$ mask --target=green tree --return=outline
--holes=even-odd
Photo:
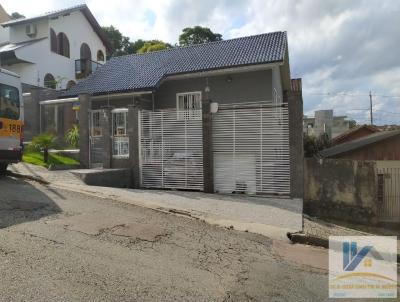
[[[113,49],[113,53],[107,53],[108,58],[112,56],[117,56],[129,54],[127,50],[130,46],[130,42],[128,37],[123,36],[121,32],[116,28],[112,25],[111,26],[103,27],[102,28],[105,33],[109,39],[111,43]]]
[[[311,135],[305,134],[303,139],[304,151],[304,156],[307,157],[312,157],[316,155],[321,151],[326,148],[330,147],[330,140],[327,134],[325,133],[318,137]]]
[[[76,148],[80,147],[79,146],[79,128],[77,124],[73,125],[71,129],[69,129],[65,136],[65,140],[67,144]]]
[[[17,12],[13,12],[10,16],[10,17],[12,20],[16,19],[25,18],[25,16]]]
[[[162,41],[158,40],[152,40],[150,41],[146,41],[141,48],[137,50],[137,53],[145,53],[157,51],[167,49],[172,47],[171,45]]]
[[[217,33],[212,32],[209,28],[205,27],[197,26],[193,26],[195,27],[184,28],[181,35],[179,37],[179,45],[182,46],[189,46],[189,45],[205,43],[209,42],[220,41],[222,40],[222,35]]]
[[[139,39],[133,42],[130,41],[129,37],[124,36],[118,29],[111,25],[112,26],[103,27],[104,32],[108,37],[111,42],[113,48],[113,52],[107,54],[108,59],[112,56],[118,56],[137,53],[143,53],[160,50],[172,47],[173,46],[169,44],[159,40],[147,40]]]
[[[32,142],[32,146],[36,149],[43,151],[43,159],[45,163],[49,163],[48,162],[49,152],[48,154],[49,149],[55,147],[55,145],[56,137],[52,134],[48,133],[44,133],[33,137]]]

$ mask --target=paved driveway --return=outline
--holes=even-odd
[[[237,230],[248,231],[279,239],[286,239],[286,232],[294,232],[302,229],[302,199],[297,199],[262,197],[252,197],[244,195],[233,195],[207,194],[200,192],[170,191],[164,190],[138,190],[88,186],[82,183],[79,178],[67,171],[48,171],[41,167],[22,163],[17,165],[13,165],[10,169],[15,172],[39,177],[50,182],[52,186],[86,193],[95,196],[113,199],[128,203],[169,212],[176,212],[198,218],[212,224],[228,227],[232,227]]]

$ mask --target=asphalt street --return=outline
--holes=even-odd
[[[64,190],[55,189],[32,182],[3,176],[0,180],[0,301],[225,301],[326,301],[328,289],[326,272],[291,261],[290,256],[284,257],[274,252],[274,241],[264,236],[216,227],[195,219],[160,212],[153,210]]]

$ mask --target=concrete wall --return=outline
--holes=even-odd
[[[272,69],[267,70],[248,72],[225,75],[212,76],[208,77],[208,84],[210,91],[207,98],[204,91],[207,84],[207,77],[200,77],[185,79],[168,80],[162,83],[155,95],[155,109],[176,108],[176,93],[201,91],[203,99],[205,99],[222,104],[249,102],[272,101],[273,93]],[[277,90],[281,89],[279,86]]]
[[[304,211],[308,214],[335,219],[346,220],[351,222],[366,223],[377,222],[377,199],[376,170],[376,163],[372,161],[361,161],[343,160],[327,159],[323,160],[311,159],[305,159],[304,172]]]
[[[44,125],[42,120],[40,122],[40,107],[39,102],[44,100],[53,99],[57,98],[61,92],[50,89],[41,88],[31,89],[31,94],[24,97],[24,109],[25,113],[24,118],[24,137],[25,141],[31,141],[32,137],[40,133],[41,124],[42,122],[42,129]]]

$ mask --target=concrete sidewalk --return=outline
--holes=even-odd
[[[274,239],[287,240],[286,233],[302,230],[302,200],[298,199],[254,197],[239,195],[208,194],[200,192],[157,190],[144,190],[124,189],[94,186],[88,186],[72,173],[68,171],[49,171],[45,168],[24,163],[20,163],[12,166],[8,169],[15,173],[36,177],[48,182],[55,187],[87,194],[101,198],[105,198],[141,206],[175,214],[188,216],[206,221],[206,222],[224,227],[232,227],[237,230],[247,231],[264,235]]]

